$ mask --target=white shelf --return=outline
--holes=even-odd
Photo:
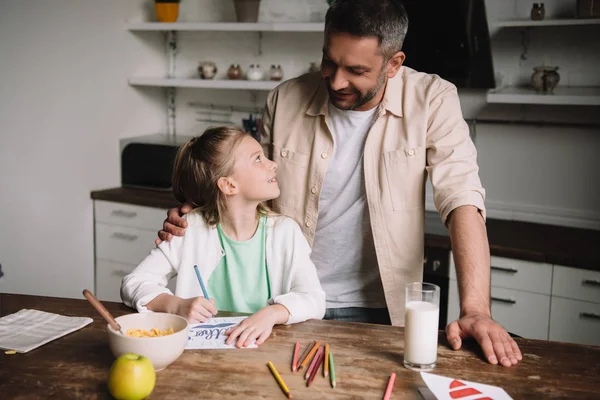
[[[496,21],[493,25],[499,28],[510,27],[527,27],[550,26],[565,26],[588,25],[600,25],[600,18],[588,18],[586,19],[552,19],[536,21],[530,20],[512,20]]]
[[[150,78],[129,78],[128,83],[133,86],[160,87],[191,88],[218,89],[258,90],[272,90],[281,82],[275,81],[259,81],[237,80],[206,80],[200,79]]]
[[[279,32],[324,32],[324,23],[248,23],[226,22],[180,22],[172,23],[150,22],[141,22],[139,23],[131,23],[127,24],[127,29],[131,31],[239,31],[251,31],[264,32],[268,31]]]
[[[487,93],[487,103],[522,104],[557,105],[577,105],[600,106],[600,87],[565,87],[557,86],[554,90],[554,94],[538,94],[534,89],[525,87],[510,87],[492,90]]]

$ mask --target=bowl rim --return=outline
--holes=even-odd
[[[155,340],[162,339],[167,339],[181,333],[185,331],[189,331],[190,324],[188,320],[180,315],[168,313],[160,312],[152,312],[152,314],[165,315],[179,319],[184,321],[187,324],[181,329],[176,331],[172,334],[162,336],[154,337],[133,337],[125,335],[122,335],[116,331],[107,323],[107,331],[109,335],[113,335],[121,338],[126,340],[145,341]],[[121,317],[132,315],[142,315],[146,313],[138,313],[134,312],[132,313],[125,314],[114,318],[117,320]]]

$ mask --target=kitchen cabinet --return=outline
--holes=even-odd
[[[100,301],[121,301],[120,294],[120,287],[122,278],[133,270],[149,253],[155,246],[154,242],[166,216],[166,209],[157,208],[97,200],[94,200],[95,252],[95,293]],[[168,286],[171,290],[175,291],[175,280],[171,280]]]
[[[527,338],[544,339],[582,344],[600,345],[600,272],[556,265],[491,256],[491,302],[492,316],[510,332]],[[448,321],[455,320],[459,315],[459,300],[454,261],[451,257]]]

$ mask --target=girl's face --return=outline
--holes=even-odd
[[[234,181],[237,189],[237,194],[243,197],[246,201],[261,202],[273,199],[279,196],[280,192],[276,178],[276,172],[277,164],[267,158],[264,154],[262,147],[255,139],[248,135],[244,137],[235,150],[233,155],[235,160],[233,170],[231,177]]]

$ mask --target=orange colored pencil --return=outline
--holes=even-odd
[[[312,374],[313,370],[318,370],[319,366],[318,362],[319,358],[324,351],[324,347],[323,346],[319,346],[318,350],[312,360],[309,367],[306,372],[304,379],[308,379],[311,374]]]
[[[300,344],[299,342],[296,342],[294,349],[292,363],[292,372],[295,372],[297,369],[298,356]]]
[[[299,367],[309,353],[315,345],[316,341],[312,341],[309,346],[305,349],[301,357],[299,358],[297,366],[298,367],[297,369],[298,371]]]
[[[316,364],[310,376],[307,381],[307,387],[309,387],[312,383],[314,381],[315,377],[318,373],[319,368],[320,366],[323,362],[325,351],[323,347],[321,347],[318,353],[315,357],[317,360]]]
[[[325,347],[324,359],[323,376],[326,377],[329,375],[329,357],[330,347],[328,342],[326,342]]]
[[[391,373],[386,390],[384,395],[383,400],[389,400],[393,389],[396,376],[396,374],[395,373]]]
[[[300,370],[306,367],[308,363],[312,360],[322,341],[318,340],[317,340],[314,345],[313,347],[302,362],[298,368],[298,370]]]

